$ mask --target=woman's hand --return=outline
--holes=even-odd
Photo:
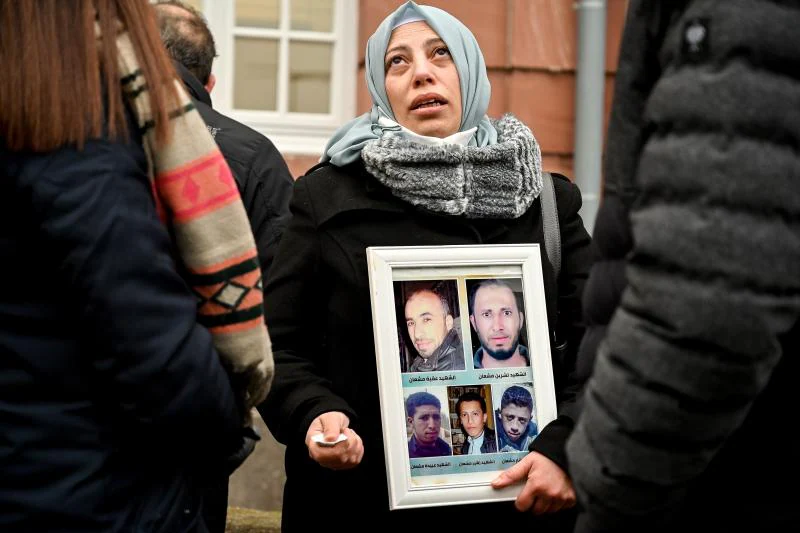
[[[305,442],[311,458],[322,466],[334,470],[341,470],[354,468],[360,463],[364,452],[362,439],[357,433],[349,428],[349,419],[344,413],[334,411],[324,413],[314,419],[307,432]],[[346,436],[344,440],[340,440],[340,434]]]
[[[576,500],[576,495],[571,481],[565,472],[552,461],[540,453],[536,452],[531,452],[518,463],[502,473],[492,481],[492,487],[496,489],[502,488],[525,479],[525,485],[516,498],[515,507],[520,511],[530,510],[535,514],[541,514],[554,512],[575,506]]]

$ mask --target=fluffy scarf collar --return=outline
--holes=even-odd
[[[452,215],[463,215],[469,218],[490,218],[513,219],[525,213],[543,188],[540,149],[530,129],[512,115],[508,114],[492,123],[498,134],[497,144],[482,147],[451,144],[436,146],[422,145],[400,136],[386,135],[365,145],[361,154],[367,171],[390,190],[393,195],[411,204],[434,212]]]

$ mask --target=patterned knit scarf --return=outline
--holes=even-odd
[[[428,146],[413,142],[398,135],[385,134],[379,139],[367,143],[362,150],[361,155],[367,170],[392,191],[395,196],[416,206],[440,213],[465,216],[469,218],[516,218],[525,213],[542,189],[541,156],[539,146],[528,127],[508,113],[498,121],[491,121],[498,134],[497,143],[483,147],[455,145]]]
[[[268,392],[274,371],[270,340],[264,321],[262,283],[254,238],[235,182],[228,166],[179,80],[174,80],[179,94],[179,108],[171,111],[172,139],[168,145],[161,145],[156,141],[148,90],[127,31],[121,30],[117,32],[118,66],[123,90],[136,117],[148,160],[149,174],[159,214],[170,231],[186,281],[198,299],[198,321],[210,331],[214,344],[224,363],[234,374],[234,382],[245,385],[239,390],[246,412],[245,424],[251,424],[249,409],[262,401]],[[101,40],[100,27],[96,25],[97,40]]]

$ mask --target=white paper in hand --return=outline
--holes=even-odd
[[[326,441],[324,433],[318,433],[312,436],[311,440],[321,446],[334,446],[340,442],[347,440],[347,436],[343,433],[340,433],[335,441]]]

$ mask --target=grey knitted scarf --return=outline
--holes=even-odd
[[[454,145],[428,146],[419,144],[399,136],[386,135],[365,145],[361,153],[366,169],[391,191],[393,195],[416,206],[440,213],[465,216],[469,218],[516,218],[525,213],[542,189],[541,155],[539,147],[530,129],[508,113],[497,121],[491,120],[498,134],[497,144],[482,147]]]

